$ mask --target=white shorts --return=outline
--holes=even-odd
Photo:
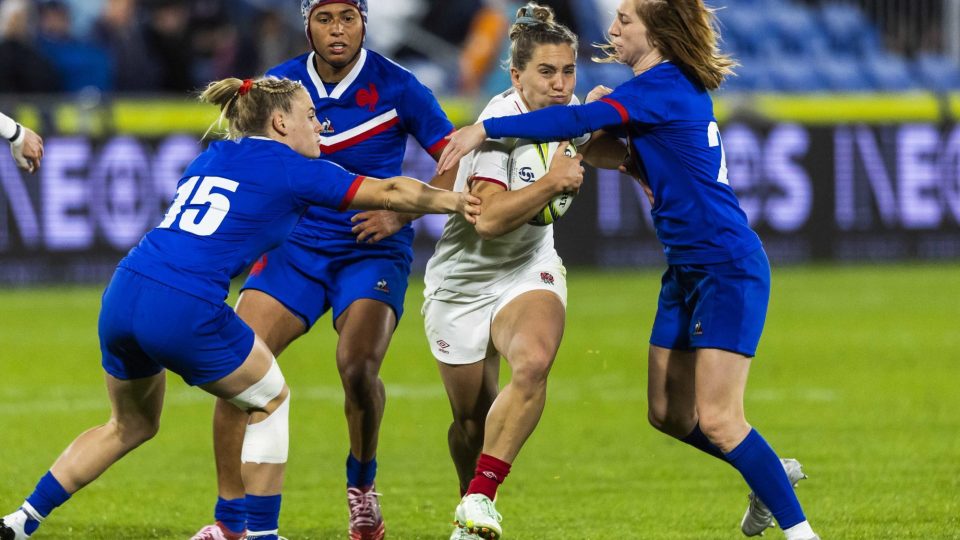
[[[514,273],[507,279],[500,280],[486,293],[478,295],[440,289],[429,295],[425,301],[422,309],[426,336],[432,352],[438,361],[453,365],[471,364],[482,360],[492,353],[491,326],[494,319],[501,309],[518,296],[529,291],[544,290],[554,292],[566,308],[567,300],[566,271],[559,258],[555,257],[545,262],[531,265]]]

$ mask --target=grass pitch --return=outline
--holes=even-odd
[[[772,304],[747,393],[747,416],[782,456],[799,458],[810,476],[797,490],[811,522],[824,539],[960,539],[960,303],[960,269],[954,264],[938,266],[830,267],[775,268]],[[645,353],[658,289],[659,273],[601,273],[572,269],[566,335],[551,377],[547,408],[537,431],[522,451],[497,501],[507,539],[736,539],[748,489],[732,468],[655,432],[645,421]],[[99,362],[96,327],[100,288],[0,290],[0,514],[15,508],[75,434],[108,418],[108,407]],[[126,458],[49,518],[34,539],[185,539],[211,519],[215,488],[210,430],[212,399],[171,376],[161,435]],[[405,314],[382,372],[389,398],[380,441],[378,482],[389,536],[393,539],[446,539],[458,497],[455,475],[445,447],[450,411],[422,332],[419,279],[413,279]],[[326,318],[285,353],[280,360],[293,389],[291,457],[280,531],[293,540],[347,538],[343,467],[347,446],[340,387],[333,360],[335,336]]]

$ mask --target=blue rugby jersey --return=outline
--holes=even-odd
[[[284,241],[308,206],[317,205],[342,210],[350,204],[363,178],[327,161],[306,158],[282,143],[267,138],[245,138],[238,141],[216,141],[188,166],[178,185],[176,198],[161,223],[141,240],[118,265],[156,280],[174,288],[213,302],[223,302],[227,297],[230,279],[238,275],[258,256]]]
[[[431,91],[419,82],[412,73],[375,52],[361,49],[358,61],[347,77],[328,91],[315,69],[313,52],[304,54],[268,70],[267,75],[299,81],[307,88],[313,100],[318,121],[322,123],[321,146],[322,157],[359,174],[379,178],[400,176],[408,135],[413,135],[422,147],[431,154],[442,149],[453,128]],[[291,236],[310,245],[318,240],[352,238],[353,224],[350,220],[356,212],[337,212],[327,208],[311,207]],[[408,224],[400,232],[368,247],[384,249],[403,249],[410,252],[413,235],[412,227]]]
[[[603,129],[629,140],[640,172],[654,192],[655,204],[651,213],[658,238],[663,244],[668,264],[708,264],[729,261],[744,256],[761,247],[760,239],[752,230],[728,181],[723,149],[709,93],[672,62],[664,62],[622,84],[600,101],[581,106],[551,107],[527,114],[486,120],[484,124],[488,137],[523,137],[544,140],[560,140]]]

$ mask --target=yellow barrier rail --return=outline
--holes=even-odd
[[[715,113],[721,123],[732,120],[753,120],[777,122],[793,122],[811,125],[854,123],[878,124],[916,122],[954,122],[960,120],[960,92],[938,95],[930,91],[892,94],[720,94],[715,97]],[[60,134],[106,135],[120,133],[141,136],[158,136],[176,132],[202,134],[217,120],[218,112],[214,107],[193,101],[164,98],[124,98],[103,105],[89,106],[66,100],[46,105],[18,103],[12,111],[18,120],[32,128],[50,128]],[[473,122],[485,101],[462,98],[444,98],[440,102],[453,123],[459,127]]]

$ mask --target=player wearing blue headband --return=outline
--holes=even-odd
[[[375,483],[378,436],[387,394],[378,374],[393,333],[401,317],[412,257],[413,228],[407,223],[415,217],[388,212],[344,212],[312,206],[283,245],[263,255],[248,279],[236,308],[238,313],[278,356],[292,341],[305,334],[324,313],[331,312],[330,322],[338,334],[336,361],[344,390],[349,447],[346,458],[347,497],[350,515],[349,536],[354,540],[379,540],[385,532]],[[365,47],[367,2],[363,0],[302,0],[300,6],[311,51],[270,69],[268,74],[300,81],[308,90],[322,126],[319,146],[323,158],[359,174],[385,178],[400,174],[408,137],[412,135],[427,152],[437,158],[453,128],[431,92],[408,71]],[[209,534],[242,534],[246,521],[239,461],[243,418],[222,399],[216,407],[215,424],[219,498],[215,512],[219,530]],[[451,188],[456,171],[430,182],[437,187]]]

